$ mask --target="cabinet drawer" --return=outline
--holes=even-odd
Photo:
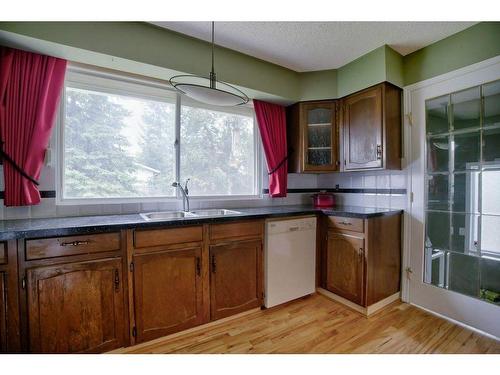
[[[3,243],[0,243],[0,264],[5,264],[7,263],[7,259],[6,248],[5,243],[1,242]]]
[[[210,240],[222,240],[234,238],[258,237],[262,237],[264,228],[263,221],[259,220],[257,221],[250,221],[236,222],[224,224],[215,224],[210,226]]]
[[[359,232],[364,232],[364,219],[344,217],[330,216],[327,219],[329,228]]]
[[[102,234],[98,234],[73,236],[26,240],[26,259],[31,260],[67,256],[113,251],[120,249],[120,233],[106,233]]]
[[[203,226],[193,226],[191,227],[146,230],[136,230],[134,233],[134,244],[135,248],[149,247],[170,245],[193,242],[199,242],[203,240]]]

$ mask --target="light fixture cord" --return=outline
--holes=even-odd
[[[215,88],[216,86],[216,77],[214,69],[214,21],[212,21],[212,66],[210,76],[210,86],[211,88]]]

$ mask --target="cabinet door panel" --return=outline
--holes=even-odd
[[[201,264],[201,247],[143,255],[134,257],[134,272],[135,304],[137,335],[137,342],[146,341],[198,325],[202,323],[203,315]]]
[[[225,317],[245,311],[249,309],[261,306],[262,299],[261,274],[261,258],[262,245],[260,240],[256,241],[245,241],[213,246],[210,247],[210,256],[211,266],[210,278],[211,292],[211,319],[213,320]]]
[[[27,272],[29,343],[31,352],[46,353],[81,353],[102,352],[123,346],[125,322],[121,259],[107,259],[88,262],[74,263],[30,269]]]
[[[361,305],[363,301],[364,244],[364,240],[355,236],[339,233],[328,233],[327,258],[327,289],[353,302]]]
[[[302,146],[303,164],[302,168],[304,172],[325,172],[338,170],[338,136],[336,116],[336,102],[325,102],[323,103],[306,103],[302,104],[300,121],[301,125],[301,138],[303,139]]]
[[[372,168],[382,168],[383,146],[382,142],[383,130],[382,107],[382,88],[378,87],[349,97],[344,100],[344,119],[343,124],[344,146],[344,170],[350,170]]]
[[[0,272],[0,353],[7,351],[7,312],[6,293],[5,276],[6,276],[4,272]]]

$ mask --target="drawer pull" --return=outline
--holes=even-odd
[[[78,240],[76,241],[68,242],[64,242],[60,243],[60,246],[77,246],[86,245],[90,244],[91,241],[87,240],[82,241]]]
[[[346,225],[349,226],[353,224],[350,222],[342,221],[338,223],[342,225]]]

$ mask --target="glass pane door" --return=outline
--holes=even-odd
[[[426,129],[426,160],[425,239],[424,282],[433,285],[500,305],[500,81],[491,83],[448,94],[425,102]]]
[[[307,151],[307,164],[314,166],[327,166],[332,164],[332,118],[333,116],[332,109],[328,108],[315,108],[307,111]]]

